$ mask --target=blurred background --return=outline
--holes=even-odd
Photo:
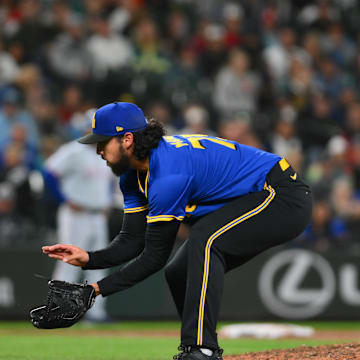
[[[273,290],[285,309],[287,301],[296,307],[312,304],[320,294],[325,294],[321,310],[297,315],[301,319],[315,316],[335,317],[345,313],[352,317],[354,308],[360,306],[360,292],[357,288],[357,261],[360,251],[360,10],[356,0],[283,1],[279,0],[206,1],[186,0],[2,0],[0,4],[0,308],[0,317],[13,318],[26,317],[28,303],[36,302],[38,297],[23,299],[24,287],[38,283],[33,278],[33,272],[51,277],[53,263],[40,254],[40,245],[57,242],[57,211],[61,202],[44,175],[45,162],[63,145],[82,135],[95,109],[112,101],[131,101],[143,108],[147,118],[153,117],[163,122],[168,135],[179,133],[200,133],[218,136],[273,152],[287,159],[313,188],[314,207],[312,220],[304,233],[287,246],[287,250],[296,250],[309,258],[301,279],[310,283],[305,286],[297,277],[291,285],[294,293],[311,287],[313,297],[295,301]],[[153,302],[163,308],[137,309],[132,304],[154,285],[162,289],[163,281],[156,277],[126,294],[130,308],[126,315],[130,317],[175,317],[175,311],[165,288],[163,298]],[[121,228],[122,198],[115,184],[112,191],[112,202],[107,211],[109,242]],[[291,317],[292,311],[278,312],[263,299],[249,316],[256,318],[276,316]],[[225,293],[224,317],[243,318],[239,304],[227,298]],[[277,266],[286,273],[295,264],[296,256],[292,259]],[[186,239],[188,229],[183,225],[178,235],[178,243]],[[248,279],[232,276],[233,286]],[[273,254],[269,254],[255,269],[261,269]],[[125,316],[110,303],[114,315]],[[258,298],[256,285],[249,300]],[[261,278],[260,270],[254,270],[254,276]],[[326,267],[318,266],[324,260]]]

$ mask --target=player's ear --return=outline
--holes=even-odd
[[[133,133],[129,132],[127,132],[123,135],[122,139],[122,143],[126,150],[127,149],[128,149],[133,145],[134,141],[134,137]]]

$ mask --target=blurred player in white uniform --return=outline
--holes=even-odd
[[[112,204],[114,188],[114,177],[109,169],[98,155],[94,146],[90,145],[85,146],[74,141],[63,145],[52,155],[48,158],[45,164],[46,172],[59,182],[57,191],[61,194],[62,202],[58,209],[57,220],[57,227],[59,242],[67,244],[71,243],[82,248],[95,250],[106,247],[109,241],[107,217],[107,213]],[[84,278],[90,283],[107,275],[107,270],[99,270],[83,271],[78,267],[71,266],[63,262],[57,262],[52,278],[72,282],[79,282]],[[87,315],[89,321],[103,321],[109,318],[105,309],[105,298],[100,297]]]

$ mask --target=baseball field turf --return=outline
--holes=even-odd
[[[178,337],[180,325],[176,322],[124,322],[101,325],[92,325],[81,323],[67,329],[59,330],[37,330],[30,323],[22,322],[0,322],[0,359],[9,360],[121,360],[171,360],[176,351],[179,341]],[[225,355],[232,355],[250,352],[297,347],[305,344],[309,346],[324,344],[340,343],[360,341],[360,322],[307,322],[296,324],[311,326],[315,329],[315,334],[323,334],[313,338],[269,340],[245,339],[220,339],[220,345],[226,349]]]

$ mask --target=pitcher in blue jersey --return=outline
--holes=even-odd
[[[300,178],[287,161],[276,155],[224,139],[202,135],[187,135],[165,136],[161,125],[155,120],[147,121],[141,109],[134,104],[117,102],[106,105],[97,110],[93,118],[93,132],[80,139],[80,143],[97,143],[97,152],[120,178],[120,186],[124,196],[124,219],[121,231],[107,248],[89,252],[72,245],[43,246],[43,252],[54,258],[85,269],[102,269],[124,264],[118,271],[92,284],[98,295],[107,296],[130,287],[164,267],[167,281],[182,322],[180,352],[174,359],[197,360],[222,360],[222,351],[218,346],[216,328],[223,288],[225,273],[243,264],[265,250],[293,239],[302,232],[310,219],[312,204],[310,189]],[[182,221],[190,223],[191,227],[189,239],[184,243],[168,263],[169,258],[179,226]]]

